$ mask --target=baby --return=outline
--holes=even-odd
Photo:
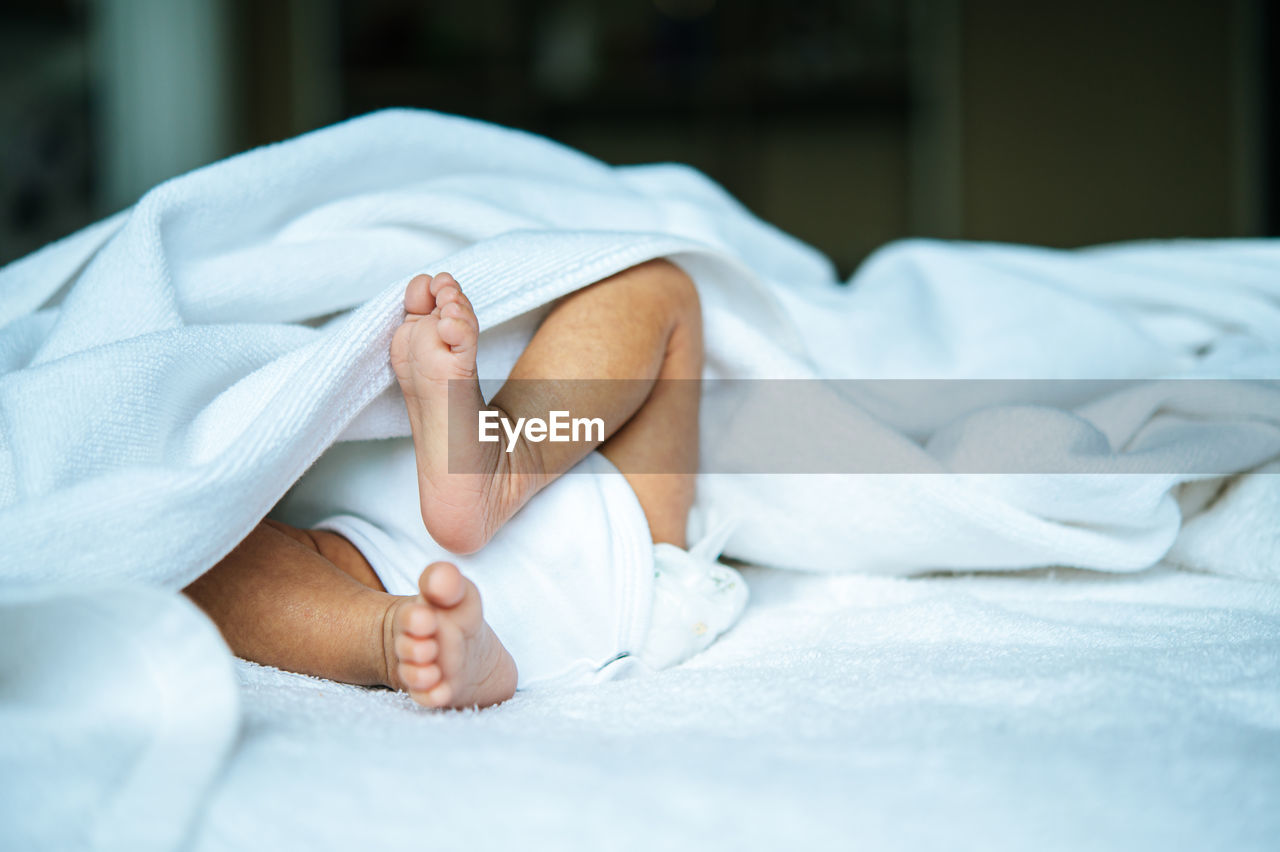
[[[486,405],[475,370],[479,329],[475,312],[458,283],[447,273],[412,278],[404,296],[406,317],[391,343],[391,362],[405,399],[413,436],[422,519],[433,540],[454,554],[477,552],[527,501],[595,448],[620,470],[637,496],[655,542],[684,547],[686,525],[694,494],[703,345],[700,306],[692,280],[673,264],[659,259],[631,268],[567,296],[555,304],[511,370],[508,382]],[[484,619],[478,589],[450,562],[434,562],[421,572],[416,597],[390,596],[367,560],[351,542],[333,531],[298,529],[267,518],[225,558],[183,591],[216,623],[236,655],[271,666],[354,684],[383,685],[407,692],[417,703],[433,708],[495,705],[513,695],[517,681],[516,663]],[[604,421],[603,437],[594,429],[572,442],[532,442],[522,435],[508,451],[507,435],[495,443],[458,441],[457,435],[474,434],[484,410],[515,424],[523,417],[545,417],[554,409]]]

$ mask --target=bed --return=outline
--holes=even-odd
[[[0,271],[0,540],[0,767],[0,819],[15,849],[429,848],[540,848],[1272,848],[1280,831],[1280,413],[1280,247],[1273,241],[1178,241],[1055,252],[1031,247],[909,241],[882,248],[844,285],[820,254],[761,222],[699,174],[671,164],[615,170],[541,139],[448,116],[393,110],[216,164],[159,187],[130,209]],[[864,475],[710,471],[700,480],[699,512],[740,517],[725,554],[743,566],[752,600],[742,621],[695,660],[643,678],[538,685],[487,711],[427,712],[399,693],[336,684],[234,660],[213,625],[178,591],[227,552],[334,446],[408,434],[385,355],[407,276],[443,264],[471,289],[490,375],[501,375],[555,297],[651,257],[671,257],[697,282],[706,318],[709,379],[1010,381],[987,406],[942,401],[925,414],[844,401],[868,445],[927,466]],[[958,461],[1027,433],[1052,450],[1053,470],[970,471]],[[1011,396],[1024,380],[1120,382],[1083,403]],[[1185,380],[1212,383],[1215,394],[1191,393]]]

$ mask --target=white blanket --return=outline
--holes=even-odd
[[[5,426],[0,458],[0,577],[25,584],[129,578],[180,588],[232,549],[334,439],[407,434],[386,358],[405,279],[416,271],[449,269],[467,286],[487,335],[482,375],[499,378],[531,331],[540,305],[649,256],[671,255],[695,277],[704,300],[709,378],[828,377],[1149,379],[1196,374],[1275,378],[1280,321],[1280,248],[1266,242],[1110,249],[1073,255],[1005,247],[903,244],[869,260],[852,287],[840,288],[822,256],[762,223],[692,170],[669,165],[615,170],[544,140],[482,124],[425,113],[391,111],[227,160],[160,186],[125,214],[7,267],[0,275],[0,410]],[[1171,490],[1182,480],[1177,461],[1212,454],[1223,471],[1252,469],[1280,454],[1280,395],[1273,386],[1226,410],[1158,387],[1140,387],[1080,414],[1013,406],[966,419],[973,400],[928,412],[941,446],[921,445],[919,412],[883,412],[851,400],[834,403],[829,415],[876,452],[899,453],[911,469],[947,471],[949,462],[1030,433],[1071,471],[1115,470],[1110,478],[707,477],[702,507],[730,506],[747,516],[727,552],[763,564],[899,571],[1064,564],[1122,571],[1153,565],[1172,545],[1181,521]],[[713,447],[724,424],[708,420],[703,441]]]
[[[1064,253],[1012,247],[911,242],[885,248],[843,288],[822,256],[759,221],[695,172],[675,165],[613,169],[535,137],[429,113],[390,111],[231,159],[167,183],[122,214],[0,270],[0,578],[6,591],[37,586],[61,596],[107,582],[142,613],[165,612],[174,631],[200,617],[175,597],[162,604],[132,583],[181,588],[232,548],[334,440],[406,435],[407,425],[386,360],[404,283],[414,272],[447,270],[464,282],[481,318],[486,375],[500,378],[549,300],[642,260],[666,255],[685,267],[700,287],[707,327],[708,378],[1070,378],[1139,380],[1107,398],[990,406],[973,421],[971,401],[906,412],[876,401],[840,400],[836,409],[873,448],[900,453],[905,467],[941,471],[915,477],[705,476],[700,482],[699,512],[735,513],[743,522],[727,550],[755,563],[813,570],[909,572],[1067,565],[1116,571],[1149,567],[1166,555],[1195,567],[1275,578],[1277,571],[1276,476],[1197,482],[1188,462],[1209,454],[1220,471],[1249,471],[1280,455],[1280,412],[1273,385],[1257,384],[1227,409],[1148,380],[1181,376],[1275,379],[1280,328],[1280,248],[1270,242],[1174,243]],[[143,737],[135,751],[83,752],[86,765],[118,767],[78,800],[85,826],[129,826],[129,816],[164,810],[166,831],[135,836],[97,829],[124,848],[163,848],[200,811],[189,795],[165,794],[135,812],[113,795],[119,771],[151,778],[136,789],[172,789],[173,766],[156,760]],[[1070,477],[952,476],[948,466],[1030,428],[1069,470],[1110,472]],[[69,741],[83,749],[94,709],[73,688],[54,693],[5,669],[7,707],[56,706]],[[186,742],[204,757],[183,789],[214,782],[236,704],[218,697],[214,721],[198,726]],[[4,643],[32,650],[6,659],[57,663],[65,643],[40,656],[50,620],[15,616],[4,619]],[[722,710],[753,701],[775,673],[743,661]],[[1275,706],[1227,690],[1217,713],[1243,714],[1274,732]],[[39,799],[48,810],[5,814],[7,825],[68,828],[62,801]],[[1241,669],[1276,622],[1270,603],[1249,630]],[[78,643],[97,641],[94,619],[76,619],[65,628]],[[151,673],[178,650],[148,639]],[[508,710],[484,716],[499,752]],[[825,669],[804,666],[796,691],[815,688]],[[136,678],[123,663],[116,688],[130,691]],[[129,645],[129,618],[107,625]],[[802,716],[810,696],[778,705]],[[796,661],[821,652],[822,630]],[[714,451],[717,424],[710,420],[703,447]],[[992,692],[992,701],[1019,701],[1009,688]],[[155,712],[182,719],[179,701]],[[1200,636],[1227,629],[1210,618]],[[1183,530],[1182,508],[1200,512]],[[18,601],[15,614],[46,604]],[[1122,629],[1114,641],[1142,642]]]

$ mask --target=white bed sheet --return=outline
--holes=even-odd
[[[196,825],[193,848],[655,849],[1274,849],[1280,821],[1280,585],[1158,568],[1141,574],[1114,576],[1062,570],[1016,575],[949,575],[910,579],[812,575],[746,569],[754,600],[741,624],[699,659],[650,678],[519,694],[503,706],[478,712],[425,713],[396,693],[358,689],[241,663],[245,717],[241,742]]]

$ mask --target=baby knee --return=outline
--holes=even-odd
[[[664,258],[657,258],[644,264],[653,274],[655,296],[662,299],[676,315],[678,320],[701,327],[701,310],[700,301],[696,286],[690,276],[679,266]]]

